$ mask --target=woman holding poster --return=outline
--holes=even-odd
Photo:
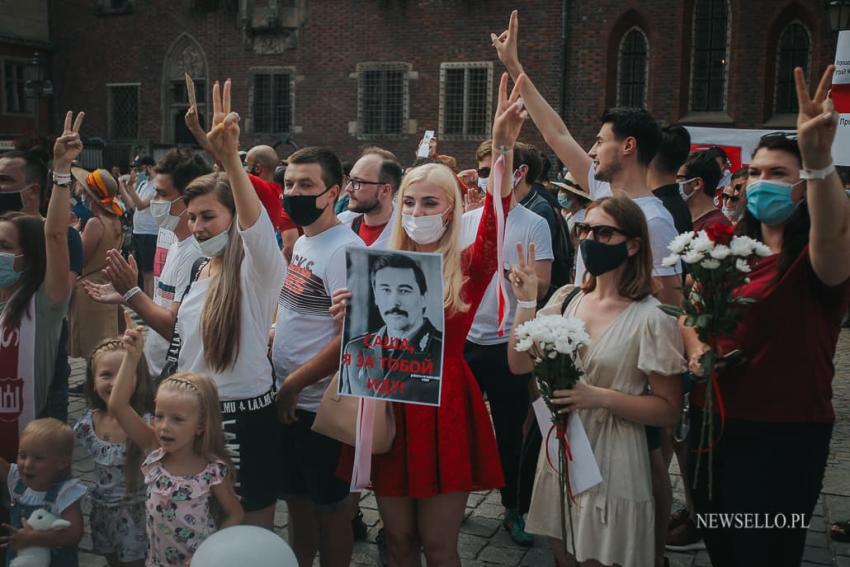
[[[0,457],[13,463],[17,457],[19,433],[43,411],[54,371],[62,321],[67,313],[72,284],[69,279],[68,222],[70,213],[71,163],[83,151],[79,131],[85,114],[80,113],[72,125],[72,112],[67,112],[63,134],[55,141],[53,163],[53,186],[46,219],[11,211],[0,216],[0,356]]]
[[[441,253],[443,257],[445,328],[441,402],[438,407],[395,403],[396,436],[390,453],[373,456],[371,477],[387,536],[388,551],[392,565],[418,565],[422,547],[429,565],[459,565],[458,537],[469,491],[499,488],[503,480],[494,434],[482,395],[463,356],[463,345],[478,306],[497,267],[497,204],[505,214],[510,204],[513,147],[525,119],[518,82],[508,98],[506,73],[499,85],[499,102],[493,126],[493,147],[499,149],[499,159],[490,178],[484,213],[475,242],[466,249],[460,247],[461,218],[463,213],[463,200],[456,177],[446,166],[427,163],[408,172],[400,186],[393,238],[390,249]],[[352,296],[346,289],[334,293],[332,312],[339,319],[345,314],[345,300]],[[345,446],[346,453],[340,464],[340,474],[351,475],[352,449]],[[502,199],[498,203],[492,198],[495,190]]]
[[[711,440],[713,459],[701,459],[700,471],[695,471],[696,459],[689,459],[690,478],[699,473],[694,498],[697,515],[710,523],[720,513],[736,513],[736,522],[757,521],[756,529],[724,529],[707,525],[702,534],[714,565],[800,565],[806,539],[806,527],[821,490],[834,420],[831,383],[834,375],[833,361],[842,318],[850,303],[850,205],[830,155],[839,119],[827,95],[833,68],[828,67],[812,99],[800,68],[794,70],[799,106],[796,140],[782,135],[763,136],[750,162],[746,213],[735,229],[768,245],[772,253],[748,268],[750,281],[733,292],[756,301],[747,307],[732,339],[718,341],[719,354],[738,360],[719,373],[716,424],[717,438]],[[700,373],[700,357],[707,347],[690,334],[686,338],[692,372]],[[701,423],[705,384],[700,384],[692,393],[692,424]],[[691,447],[700,446],[699,427],[691,427]]]

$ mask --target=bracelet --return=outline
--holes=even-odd
[[[508,153],[509,153],[510,150],[505,146],[504,145],[500,145],[498,148],[498,152],[500,155],[504,155]]]
[[[127,291],[127,292],[123,294],[123,299],[125,303],[129,302],[130,299],[141,292],[142,291],[139,286],[135,286]]]
[[[831,163],[827,166],[820,169],[812,169],[804,168],[800,170],[800,178],[806,180],[824,180],[828,176],[835,172],[835,167],[834,163]]]
[[[52,174],[53,184],[61,186],[70,186],[72,181],[72,177],[71,173],[59,173],[53,170]]]
[[[537,306],[537,302],[533,300],[517,300],[517,304],[518,308],[525,309],[535,309]]]

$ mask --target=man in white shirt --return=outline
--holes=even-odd
[[[402,168],[392,153],[380,148],[367,148],[353,166],[344,189],[349,194],[348,209],[338,215],[339,220],[349,226],[364,242],[368,246],[382,249],[388,246],[393,229],[392,222],[394,208],[393,199],[401,183]]]
[[[334,213],[334,204],[341,190],[342,168],[339,159],[330,150],[312,147],[299,150],[289,156],[284,181],[284,208],[294,222],[302,226],[304,233],[296,242],[281,292],[272,355],[275,372],[281,383],[277,396],[278,409],[282,422],[282,462],[281,496],[287,501],[291,530],[290,541],[301,565],[311,565],[318,549],[323,565],[346,566],[350,563],[353,544],[351,520],[354,512],[348,484],[335,476],[341,443],[310,430],[323,394],[333,374],[339,367],[340,331],[329,313],[332,291],[346,286],[346,248],[363,246],[362,240],[347,226],[339,222]]]
[[[150,202],[155,196],[155,185],[154,180],[156,163],[151,156],[136,157],[133,167],[139,172],[136,181],[124,187],[122,193],[136,210],[133,216],[133,238],[134,254],[140,270],[140,284],[145,292],[150,297],[153,293],[153,285],[154,273],[153,266],[159,227],[149,211]]]
[[[535,268],[538,279],[538,299],[542,299],[549,290],[553,253],[550,226],[544,218],[523,206],[514,197],[505,224],[503,251],[506,266],[496,272],[486,290],[467,337],[465,348],[465,357],[482,391],[487,396],[506,484],[501,491],[501,503],[505,509],[504,524],[516,543],[527,546],[533,544],[533,538],[525,532],[519,501],[520,458],[523,442],[523,426],[529,407],[529,387],[530,374],[515,375],[510,372],[507,361],[507,348],[516,306],[516,299],[506,279],[505,284],[509,302],[506,306],[506,318],[503,336],[498,334],[497,278],[505,278],[508,266],[519,264],[516,244],[521,244],[526,251],[532,242],[535,246]],[[464,214],[463,221],[462,242],[464,247],[470,245],[475,239],[484,208],[478,208]]]

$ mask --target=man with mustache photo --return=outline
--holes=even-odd
[[[442,346],[442,334],[425,315],[428,304],[426,276],[417,261],[404,254],[382,254],[371,261],[370,279],[375,305],[384,324],[378,330],[352,338],[343,350],[340,378],[340,393],[361,396],[434,405],[439,405]]]

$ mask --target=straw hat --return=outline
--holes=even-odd
[[[72,167],[71,173],[84,189],[91,200],[98,203],[103,209],[117,216],[121,216],[124,212],[115,198],[118,192],[118,184],[110,172],[104,169],[96,169],[92,173],[80,167]]]
[[[557,182],[552,182],[552,184],[560,190],[567,191],[588,201],[592,201],[593,200],[591,196],[581,188],[569,172],[565,177],[567,183]]]

